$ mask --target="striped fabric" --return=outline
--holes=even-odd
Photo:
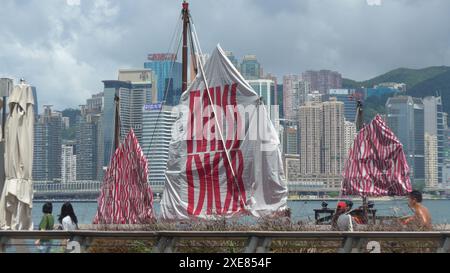
[[[395,135],[387,126],[383,119],[378,114],[370,123],[362,128],[356,137],[352,148],[350,149],[348,159],[344,168],[343,174],[342,195],[348,195],[371,196],[390,196],[395,195],[400,196],[405,195],[411,191],[411,184],[409,176],[409,169],[403,149],[403,146]]]
[[[100,196],[98,199],[98,207],[96,215],[93,222],[95,224],[144,224],[153,222],[155,219],[153,208],[153,193],[147,181],[148,171],[148,164],[146,159],[135,135],[131,129],[124,141],[115,152],[115,153],[106,172]]]

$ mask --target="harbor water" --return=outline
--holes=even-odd
[[[303,200],[301,201],[288,201],[288,205],[291,209],[291,217],[293,221],[314,222],[314,209],[318,209],[321,208],[322,200],[315,200],[309,201]],[[375,209],[377,209],[377,215],[382,216],[402,216],[411,215],[412,211],[408,207],[406,198],[398,198],[400,199],[385,201],[375,201]],[[446,199],[444,200],[424,200],[423,203],[429,210],[432,216],[433,224],[450,224],[450,199]],[[92,201],[88,202],[84,201],[71,201],[80,224],[91,224],[97,209],[97,202]],[[33,221],[35,227],[38,226],[42,213],[42,205],[45,203],[41,201],[34,201],[32,213]],[[55,222],[57,222],[57,217],[60,213],[62,202],[53,202],[53,214],[55,217]],[[158,218],[161,210],[159,202],[155,202],[155,212]],[[336,208],[337,201],[327,201],[328,205],[328,208]],[[360,206],[361,202],[355,201],[354,203],[354,207]]]

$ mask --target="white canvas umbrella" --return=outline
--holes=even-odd
[[[9,114],[5,128],[5,183],[0,201],[0,229],[25,230],[32,230],[33,226],[31,216],[32,203],[33,197],[32,174],[34,113],[33,110],[34,101],[31,86],[22,83],[14,87],[13,91],[9,99]]]

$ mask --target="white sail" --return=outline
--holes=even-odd
[[[264,216],[286,209],[288,191],[284,176],[278,136],[261,99],[230,62],[218,45],[204,67],[186,91],[182,94],[177,111],[178,117],[173,128],[166,174],[166,182],[161,205],[162,219],[213,218],[217,216],[230,216],[248,213],[257,216]]]

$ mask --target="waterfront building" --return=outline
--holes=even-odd
[[[344,104],[331,97],[330,100],[322,103],[323,111],[322,140],[321,147],[322,157],[321,172],[327,174],[339,176],[343,170],[345,154],[344,139],[345,132],[344,129]]]
[[[62,139],[61,135],[62,129],[62,114],[57,112],[52,111],[51,106],[45,106],[44,113],[40,115],[34,127],[34,143],[33,166],[32,177],[33,175],[33,180],[46,181],[61,180],[61,159]]]
[[[62,152],[61,157],[61,182],[64,183],[73,182],[77,180],[76,176],[77,164],[77,157],[74,153],[74,145],[72,144],[64,144],[61,148]]]
[[[161,102],[164,100],[166,101],[166,105],[177,105],[180,97],[182,93],[182,64],[177,61],[177,57],[175,54],[165,53],[159,53],[155,54],[148,54],[148,61],[144,63],[144,68],[150,69],[155,73],[157,81],[155,81],[157,84],[157,96],[156,100],[151,103]]]
[[[148,161],[149,167],[149,172],[148,180],[154,192],[162,193],[164,188],[166,167],[169,154],[169,146],[171,138],[172,127],[176,119],[176,115],[172,111],[172,107],[168,106],[164,106],[161,103],[157,104],[144,105],[143,109],[143,138],[141,145],[143,151]]]
[[[142,137],[142,109],[145,104],[151,103],[156,101],[157,93],[153,85],[152,79],[154,79],[153,72],[147,69],[139,70],[119,70],[119,80],[115,80],[103,81],[104,85],[104,111],[102,123],[103,131],[104,158],[103,162],[104,166],[108,166],[113,148],[114,130],[115,106],[114,99],[116,95],[120,98],[120,126],[121,140],[127,135],[130,129],[133,129],[138,140],[141,141]]]
[[[316,175],[321,173],[321,150],[322,128],[323,111],[321,103],[306,103],[306,105],[299,107],[299,116],[300,146],[300,171],[302,175]]]
[[[100,122],[102,117],[101,114],[88,114],[84,112],[77,125],[77,157],[78,159],[76,176],[78,180],[96,180],[102,176],[98,173],[103,165],[98,166],[99,162],[99,146],[101,146],[100,140],[98,137],[101,130]]]
[[[351,122],[346,120],[344,123],[345,132],[344,141],[344,156],[347,160],[349,152],[353,145],[354,140],[357,134],[356,125],[354,122]]]
[[[425,186],[428,188],[432,188],[437,187],[438,183],[438,157],[437,150],[438,152],[437,145],[437,136],[429,134],[430,133],[425,133],[424,139],[425,141],[424,147],[425,159]]]
[[[424,186],[425,180],[424,143],[424,106],[422,99],[409,96],[398,96],[389,98],[386,103],[387,117],[387,122],[389,126],[399,139],[403,146],[404,150],[411,172],[411,179],[415,186]]]
[[[443,108],[442,101],[441,97],[428,96],[423,98],[424,110],[424,128],[425,134],[429,134],[429,140],[435,137],[437,141],[435,147],[431,146],[428,147],[436,150],[432,152],[430,151],[426,154],[434,156],[436,153],[437,159],[435,166],[431,162],[435,162],[434,159],[430,159],[431,161],[427,164],[427,158],[425,155],[425,163],[429,167],[436,168],[437,174],[437,179],[438,183],[443,183],[443,172],[445,156],[445,129],[447,125],[446,117],[446,113],[444,113]]]
[[[345,154],[344,140],[345,136],[344,123],[344,110],[343,103],[332,98],[331,101],[323,102],[306,102],[305,106],[300,106],[299,112],[300,148],[300,172],[302,181],[317,182],[323,182],[326,187],[338,189],[340,186],[340,176],[344,166]]]

